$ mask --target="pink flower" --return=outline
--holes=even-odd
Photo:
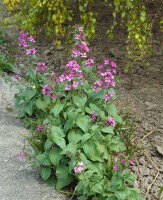
[[[134,165],[134,161],[133,160],[129,160],[130,165]]]
[[[43,130],[43,126],[39,125],[37,125],[37,131],[42,131]]]
[[[53,71],[50,76],[52,77],[50,78],[54,78],[55,77],[55,73]]]
[[[20,75],[19,74],[15,74],[15,76],[13,76],[17,79],[21,78],[20,77]]]
[[[106,65],[110,64],[110,60],[104,60],[104,65]]]
[[[114,170],[117,170],[118,168],[118,164],[115,164],[113,167]]]
[[[75,174],[82,173],[80,172],[84,171],[84,166],[82,160],[80,163],[79,161],[76,167],[75,166],[73,170]]]
[[[122,162],[123,165],[125,162],[126,162],[123,158],[121,162]]]
[[[106,94],[105,93],[104,98],[105,101],[109,100],[109,98],[110,98],[108,94]]]
[[[31,36],[27,39],[31,42],[34,43],[35,41],[33,36]]]
[[[48,67],[46,66],[45,62],[40,61],[40,62],[37,63],[37,67],[36,70],[39,71],[43,71],[47,70]]]
[[[96,119],[96,112],[93,112],[91,116],[91,122],[94,122]]]
[[[73,87],[76,88],[78,87],[79,83],[75,81],[73,81]]]
[[[27,55],[34,55],[36,53],[36,49],[34,48],[30,48],[32,49],[27,49],[26,52]]]
[[[52,100],[56,98],[56,97],[53,93],[51,96]]]
[[[24,157],[24,153],[22,152],[18,154],[18,158],[20,159]]]
[[[85,61],[86,65],[86,67],[92,67],[94,63],[93,59],[91,58],[90,58]]]
[[[111,117],[110,116],[107,120],[107,121],[109,124],[110,125],[114,127],[115,127],[115,122],[113,118]]]
[[[71,89],[71,85],[67,84],[66,83],[65,90],[70,90]]]
[[[93,89],[94,92],[98,92],[98,87],[96,86],[94,86]]]

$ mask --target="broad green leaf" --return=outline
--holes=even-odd
[[[44,180],[48,179],[50,177],[51,173],[51,168],[42,168],[41,171],[41,176],[43,179]]]
[[[36,105],[39,109],[44,111],[48,106],[49,102],[50,102],[50,98],[47,96],[46,96],[41,100],[42,99],[37,99],[36,101]]]
[[[114,195],[109,195],[109,197],[105,200],[118,200],[118,198]]]
[[[58,166],[59,163],[63,156],[64,155],[60,155],[60,154],[62,150],[58,148],[53,148],[55,149],[51,149],[49,153],[49,158],[52,163],[54,166]]]
[[[107,126],[109,127],[102,128],[101,131],[105,133],[112,133],[113,135],[114,131],[113,133],[114,127],[112,126]]]
[[[73,126],[73,123],[69,120],[67,120],[64,126],[64,131],[66,132],[70,130]]]
[[[33,112],[33,101],[30,101],[24,104],[24,112],[30,115],[31,116]]]
[[[78,117],[76,122],[77,126],[83,130],[84,132],[88,132],[89,127],[90,123],[90,117],[88,116],[80,116],[82,117]]]
[[[116,114],[117,116],[117,110],[115,105],[113,104],[111,104],[108,109],[108,114],[114,117]]]
[[[69,168],[65,166],[62,164],[61,164],[57,166],[56,171],[56,175],[58,178],[62,178],[67,177],[67,176],[69,173]]]
[[[84,143],[89,139],[91,138],[91,134],[89,133],[85,133],[82,138],[81,141],[83,143]]]
[[[30,100],[35,96],[36,92],[36,90],[31,88],[28,88],[23,94],[25,97],[25,102],[29,102],[29,100]]]
[[[61,129],[61,128],[57,126],[53,126],[51,129],[51,132],[60,136],[63,137],[65,136],[63,129]]]
[[[83,109],[85,104],[87,100],[87,99],[86,95],[85,97],[76,96],[72,99],[74,100],[74,104],[78,107],[82,109]]]
[[[57,179],[56,188],[57,190],[61,189],[66,186],[70,184],[73,180],[73,176],[69,174],[67,176],[63,178],[59,178]]]
[[[92,190],[96,193],[103,194],[104,190],[102,186],[101,182],[96,184],[92,187]]]
[[[90,141],[87,142],[83,144],[83,148],[84,152],[88,158],[92,160],[93,161],[97,161],[102,162],[103,160],[102,156],[103,158],[103,156],[101,152],[100,152],[98,148],[97,150],[96,144],[94,142],[90,140]]]
[[[53,113],[56,118],[63,109],[63,105],[61,104],[56,104],[51,111],[51,113]]]
[[[67,154],[65,153],[69,152],[73,154],[75,154],[77,152],[78,146],[77,144],[70,143],[62,150],[61,154]]]
[[[64,135],[64,134],[61,128],[57,127],[53,127],[51,130],[51,134],[50,134],[49,138],[52,142],[56,144],[63,149],[66,147],[66,143],[64,137],[63,139]]]
[[[88,200],[88,197],[81,195],[83,196],[78,197],[78,200]]]
[[[50,150],[53,143],[48,139],[47,139],[44,145],[44,150],[46,151]]]
[[[68,137],[69,143],[71,143],[75,144],[79,142],[82,138],[83,136],[83,132],[80,130],[74,131],[76,130],[72,130],[68,132]]]
[[[32,81],[35,82],[37,72],[36,74],[36,70],[33,70],[27,73],[27,79],[30,81],[28,82]]]
[[[68,119],[72,122],[73,122],[77,119],[78,113],[75,109],[71,109],[67,114],[68,115]]]

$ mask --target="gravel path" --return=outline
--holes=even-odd
[[[18,154],[22,151],[24,143],[23,136],[22,138],[21,134],[28,134],[27,130],[23,128],[23,126],[17,117],[16,113],[12,110],[14,99],[14,94],[16,91],[14,87],[11,87],[9,83],[6,83],[2,77],[0,77],[0,178],[0,200],[62,200],[66,199],[64,196],[56,192],[53,187],[49,187],[40,180],[38,169],[31,168],[29,161],[24,158],[18,160]]]

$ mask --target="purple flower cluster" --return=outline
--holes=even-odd
[[[76,167],[75,166],[73,170],[75,174],[82,173],[80,172],[84,171],[84,166],[82,160],[80,163],[79,161]]]
[[[96,117],[96,112],[93,112],[91,116],[91,122],[94,122],[95,121],[97,116]]]
[[[109,126],[111,126],[115,127],[115,122],[113,118],[111,117],[110,116],[107,120]]]
[[[43,131],[45,128],[45,126],[37,125],[37,129],[36,127],[37,131]]]
[[[48,67],[46,66],[45,62],[40,61],[40,62],[37,63],[37,67],[36,70],[41,72],[42,71],[46,71]]]
[[[99,80],[98,80],[94,83],[93,90],[94,92],[98,92],[99,88],[108,89],[110,85],[110,87],[115,87],[114,75],[113,75],[116,71],[116,65],[113,61],[107,60],[105,60],[103,65],[98,65],[98,70]],[[107,96],[103,99],[107,100],[111,97],[109,96]]]
[[[121,160],[121,163],[117,163],[113,166],[113,168],[115,171],[118,170],[119,167],[122,170],[123,168],[122,166],[124,164],[126,163],[126,160],[123,159]],[[133,160],[129,160],[129,162],[128,162],[130,165],[134,165],[134,161]],[[122,164],[122,165],[121,164]]]
[[[47,84],[47,85],[44,86],[42,90],[42,94],[43,94],[52,98],[53,99],[57,98],[56,97],[54,93],[53,92],[53,88],[51,88],[51,86]]]
[[[111,90],[109,93],[104,95],[104,100],[106,101],[110,99],[114,94],[113,90],[112,92]]]
[[[28,38],[28,33],[27,33],[23,30],[19,32],[21,33],[20,34],[18,38],[19,44],[19,46],[25,47],[25,48],[29,46],[29,42],[32,43],[36,42],[35,41],[33,36],[29,36]],[[36,49],[34,48],[30,48],[26,50],[26,54],[30,55],[34,55],[36,53]]]

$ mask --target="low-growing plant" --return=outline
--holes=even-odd
[[[11,63],[10,62],[6,54],[2,54],[1,52],[0,57],[0,71],[5,71],[6,72],[13,71],[14,65]]]
[[[125,152],[130,149],[130,143],[127,150],[124,140],[125,133],[125,123],[119,114],[113,101],[116,96],[114,88],[116,84],[114,75],[117,67],[114,61],[105,59],[103,64],[96,64],[90,53],[89,47],[85,41],[85,34],[80,26],[74,32],[75,47],[72,51],[71,60],[68,62],[62,75],[57,76],[42,60],[38,62],[35,70],[31,70],[27,75],[27,85],[22,87],[16,97],[17,108],[21,111],[21,117],[30,119],[33,131],[31,137],[26,137],[33,149],[30,155],[35,165],[40,166],[42,179],[50,184],[54,184],[57,190],[67,187],[69,193],[77,196],[79,200],[93,199],[102,200],[140,200],[144,199],[139,193],[138,189],[132,187],[135,177],[129,170],[130,166],[135,162],[131,159],[130,154]],[[35,55],[36,49],[29,47],[30,43],[35,41],[32,37],[21,31],[20,46],[27,48],[25,52],[31,56]],[[23,153],[19,156],[22,157]]]

